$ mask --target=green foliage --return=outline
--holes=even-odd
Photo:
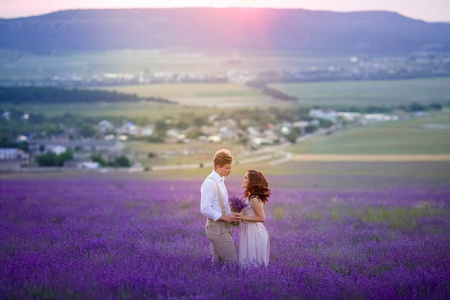
[[[193,124],[198,127],[200,127],[206,125],[208,121],[206,117],[195,117],[194,121],[193,119]]]
[[[176,125],[176,127],[183,130],[189,128],[190,124],[185,119],[181,119]]]
[[[311,133],[315,132],[318,128],[317,126],[313,125],[309,125],[305,127],[305,132],[307,133]]]
[[[419,111],[424,111],[425,109],[425,107],[416,102],[415,102],[411,104],[410,103],[409,110],[410,111],[416,112]]]
[[[169,127],[165,120],[160,119],[155,122],[155,129],[158,134],[165,134],[165,132]]]
[[[54,135],[62,131],[61,125],[49,122],[47,122],[39,126],[39,131],[43,132],[45,135],[45,136],[49,137],[52,135]]]
[[[29,151],[29,146],[28,142],[13,142],[8,140],[7,137],[4,137],[0,138],[0,148],[16,148],[24,151],[28,153]]]
[[[91,125],[87,124],[83,124],[80,129],[79,132],[83,137],[91,138],[94,137],[97,133],[97,128]]]
[[[131,162],[130,161],[126,156],[122,155],[123,156],[120,156],[115,160],[116,164],[120,167],[129,167],[131,166]]]
[[[319,124],[320,127],[323,128],[330,128],[334,123],[332,121],[325,119],[318,118]]]
[[[411,207],[405,207],[390,209],[383,207],[375,207],[369,206],[365,207],[364,212],[360,213],[356,213],[363,221],[372,223],[385,222],[389,223],[392,228],[399,229],[403,229],[414,228],[418,219],[424,217],[430,216],[434,216],[446,213],[445,210],[437,208],[431,205],[421,205],[423,206]]]
[[[143,116],[138,116],[140,117],[137,117],[133,119],[134,123],[138,125],[139,126],[144,126],[148,125],[150,121],[149,120],[147,117]]]
[[[146,141],[150,143],[164,143],[164,141],[165,141],[163,137],[157,136],[150,136],[146,138]]]
[[[291,131],[289,134],[285,135],[285,137],[290,143],[295,144],[298,137],[298,135],[295,131]]]
[[[65,161],[67,161],[73,159],[73,150],[69,149],[59,155],[58,155],[52,152],[48,152],[45,154],[36,156],[35,161],[36,159],[36,163],[40,166],[63,166]]]
[[[91,160],[100,164],[100,166],[105,167],[129,167],[131,166],[131,162],[130,161],[127,157],[123,155],[118,157],[113,161],[108,162],[103,159],[100,154],[94,154],[92,155],[91,156]]]
[[[13,103],[17,104],[22,103],[59,103],[82,102],[112,102],[135,101],[139,100],[138,96],[134,94],[126,94],[122,93],[96,90],[88,90],[68,89],[49,87],[0,87],[0,102],[7,103]]]
[[[430,110],[442,110],[442,105],[438,103],[432,103],[428,106]]]
[[[36,156],[35,160],[38,165],[41,166],[57,166],[58,160],[57,155],[58,157],[58,155],[52,152],[48,152],[48,153],[41,155]]]
[[[92,156],[91,154],[91,160],[94,162],[100,163],[98,164],[103,167],[107,166],[107,162],[100,156],[102,155],[97,154],[93,154]]]
[[[202,134],[200,130],[196,129],[197,130],[190,130],[190,131],[186,133],[186,138],[189,139],[194,139],[200,137]]]
[[[65,161],[67,161],[73,159],[73,151],[71,149],[67,149],[65,152],[58,155],[57,160],[57,165],[59,166],[63,166]]]

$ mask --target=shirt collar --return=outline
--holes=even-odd
[[[224,181],[225,179],[225,177],[221,177],[214,169],[211,174],[213,178],[219,182]]]

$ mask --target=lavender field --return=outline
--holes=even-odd
[[[199,212],[199,188],[202,180],[152,180],[99,178],[43,179],[10,179],[0,181],[0,296],[5,299],[207,299],[392,299],[450,299],[450,185],[410,184],[391,182],[383,187],[359,187],[357,175],[346,178],[354,183],[353,187],[334,188],[311,185],[306,189],[299,183],[312,178],[298,175],[268,175],[273,194],[266,206],[266,226],[271,238],[271,254],[269,267],[243,271],[237,267],[211,265],[209,243],[204,232],[205,219]],[[241,194],[239,175],[226,181],[230,194]],[[239,227],[233,233],[238,248],[239,232]]]

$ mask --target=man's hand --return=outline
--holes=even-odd
[[[232,213],[228,215],[222,215],[219,219],[219,220],[229,222],[236,222],[238,221],[237,217],[238,213]]]
[[[235,217],[239,220],[244,220],[244,215],[243,215],[240,213],[236,213]]]

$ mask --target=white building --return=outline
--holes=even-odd
[[[365,114],[364,116],[364,120],[368,122],[381,122],[390,121],[394,121],[398,120],[398,117],[394,115],[392,116],[387,115],[383,114]]]
[[[29,165],[29,154],[20,149],[14,148],[0,148],[0,170],[16,170],[21,168],[21,167]]]
[[[114,126],[110,121],[106,120],[101,120],[98,125],[100,129],[101,132],[109,132],[114,130]]]
[[[309,113],[310,116],[316,118],[325,119],[330,121],[334,123],[337,123],[338,114],[336,111],[332,110],[325,110],[327,111],[320,109],[311,109]]]
[[[67,148],[63,146],[59,145],[55,145],[55,146],[49,148],[47,152],[52,152],[56,154],[57,155],[59,155],[67,151]]]
[[[351,122],[358,120],[362,117],[362,115],[361,113],[351,112],[337,112],[338,116],[343,118],[345,120]]]

